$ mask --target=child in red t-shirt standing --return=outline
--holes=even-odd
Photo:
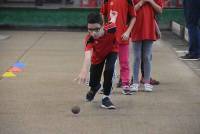
[[[109,109],[115,109],[114,105],[111,101],[109,96],[111,91],[112,85],[112,78],[113,76],[115,63],[117,58],[118,50],[118,46],[115,42],[116,40],[115,35],[116,27],[115,22],[117,14],[116,12],[112,12],[112,18],[111,22],[103,26],[101,15],[97,13],[90,13],[88,16],[88,26],[87,24],[89,34],[85,37],[85,56],[83,66],[79,75],[76,79],[79,83],[85,83],[87,78],[87,74],[90,66],[90,77],[89,86],[91,87],[86,96],[86,100],[91,102],[94,98],[97,92],[100,88],[101,86],[100,82],[101,80],[101,76],[104,68],[104,74],[103,93],[104,95],[102,101],[101,107]],[[91,66],[90,64],[91,61]]]
[[[152,91],[153,87],[150,83],[151,69],[152,49],[153,40],[154,41],[158,39],[156,32],[155,14],[157,13],[161,13],[162,11],[163,4],[162,0],[133,0],[133,1],[135,5],[136,14],[137,12],[136,22],[132,31],[133,51],[133,57],[134,61],[133,68],[133,83],[131,86],[131,91],[138,91],[139,85],[139,77],[138,79],[140,65],[141,63],[141,57],[143,57],[144,77],[144,90],[150,92]]]
[[[117,42],[116,42],[119,46],[119,57],[120,73],[120,77],[122,81],[122,93],[126,95],[131,93],[130,90],[129,84],[130,80],[129,58],[129,40],[130,34],[135,22],[135,18],[136,14],[134,8],[134,4],[133,6],[132,0],[104,0],[103,4],[100,11],[104,21],[105,17],[109,20],[110,20],[110,16],[109,16],[111,11],[116,11],[118,14],[116,22],[117,29],[116,34],[116,38]]]

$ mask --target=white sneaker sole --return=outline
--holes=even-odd
[[[122,94],[125,95],[132,95],[134,93],[130,91],[122,91]]]
[[[106,107],[106,106],[101,104],[101,107],[107,109],[116,109],[116,107],[114,106]]]
[[[143,90],[146,92],[152,92],[154,90],[150,89],[152,90],[147,89],[149,90]]]
[[[140,89],[136,90],[129,90],[132,92],[138,92],[139,90]]]

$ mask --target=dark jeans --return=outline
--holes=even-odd
[[[188,27],[189,43],[189,54],[195,57],[200,57],[200,30],[198,26],[198,25],[189,24],[187,27]]]
[[[114,72],[115,64],[117,57],[117,53],[115,52],[113,52],[109,54],[108,55],[105,59],[104,61],[99,64],[92,64],[90,68],[90,80],[89,84],[91,88],[91,90],[95,91],[96,92],[98,91],[101,86],[100,84],[102,72],[103,72],[103,67],[104,69],[104,82],[103,83],[104,95],[110,95],[111,90],[112,86],[112,80]],[[105,68],[104,68],[104,64],[105,64]]]

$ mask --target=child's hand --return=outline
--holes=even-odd
[[[87,72],[83,71],[81,71],[77,78],[73,79],[76,81],[80,84],[85,84],[87,81]]]
[[[160,30],[161,29],[156,29],[156,33],[159,40],[161,38],[162,34]]]
[[[126,31],[126,32],[122,34],[121,38],[123,39],[121,40],[128,40],[130,35],[130,32]]]
[[[111,10],[110,13],[110,19],[111,17],[110,22],[115,23],[118,15],[118,12],[116,11]]]

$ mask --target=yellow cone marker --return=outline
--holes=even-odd
[[[5,72],[3,75],[4,78],[9,78],[16,77],[16,75],[14,73],[10,72]]]

